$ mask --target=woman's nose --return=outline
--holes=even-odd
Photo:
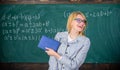
[[[86,24],[83,22],[81,22],[80,25],[83,26]]]

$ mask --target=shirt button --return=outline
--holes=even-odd
[[[64,70],[64,65],[62,63],[62,67]]]
[[[63,68],[64,70],[64,65]]]
[[[65,54],[68,54],[68,52],[65,52]]]
[[[64,67],[63,68],[64,70]]]
[[[66,46],[69,47],[69,44]]]

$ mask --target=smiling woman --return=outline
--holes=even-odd
[[[71,13],[71,15],[69,17],[67,25],[68,32],[69,32],[74,29],[79,28],[78,31],[80,35],[83,35],[84,34],[85,26],[87,25],[86,18],[83,13],[79,12],[75,12]],[[74,22],[74,20],[75,20],[75,21]],[[75,26],[75,27],[74,28],[74,26]]]
[[[45,52],[41,50],[37,47],[38,43],[38,39],[40,39],[43,34],[53,38],[57,31],[59,36],[59,38],[56,34],[56,40],[58,37],[59,41],[63,43],[60,47],[63,50],[58,52],[60,55],[64,55],[68,57],[71,61],[74,56],[72,55],[70,56],[69,54],[76,54],[77,52],[76,48],[80,48],[74,45],[71,48],[72,42],[71,37],[68,35],[64,35],[61,31],[65,31],[66,21],[70,13],[77,10],[80,11],[84,12],[84,13],[87,18],[87,23],[85,33],[86,36],[89,37],[91,43],[89,51],[86,60],[82,66],[81,65],[80,70],[119,70],[120,56],[120,19],[120,13],[119,15],[120,9],[120,4],[72,4],[74,3],[66,4],[21,4],[22,3],[31,3],[32,0],[28,0],[24,1],[22,0],[18,0],[19,5],[12,2],[12,4],[6,4],[2,3],[0,6],[0,57],[0,61],[1,61],[0,65],[0,69],[7,70],[11,70],[9,69],[16,70],[27,70],[25,69],[32,70],[47,70],[48,66],[47,61],[48,63],[48,57]],[[68,67],[67,64],[63,63],[63,67]],[[70,39],[68,41],[68,45],[67,45],[66,40],[66,39]],[[112,0],[109,0],[109,2],[104,2],[107,3],[111,3]],[[25,24],[25,26],[21,26],[18,24]],[[88,0],[92,3],[94,3],[93,0]],[[67,63],[72,67],[74,63],[72,64]],[[65,53],[65,51],[66,45],[67,46],[68,46]],[[34,0],[38,3],[40,1],[36,0]],[[4,0],[5,3],[9,0]],[[78,59],[74,59],[73,58],[73,63],[74,61]],[[76,20],[73,21],[77,24]],[[43,23],[47,23],[45,24],[43,26]],[[32,31],[33,29],[37,31]],[[53,56],[50,56],[50,60],[51,58]],[[54,58],[55,58],[54,56],[53,61],[55,61]],[[64,0],[60,0],[58,1],[62,1]],[[26,30],[25,32],[22,30]],[[65,61],[66,63],[69,61]],[[49,67],[53,65],[51,63],[51,65]],[[27,24],[30,23],[31,25]],[[57,63],[60,64],[60,62]],[[15,37],[18,36],[17,38]],[[67,33],[68,34],[68,30]]]
[[[63,70],[61,69],[69,70],[79,70],[79,68],[83,63],[85,59],[90,46],[90,42],[89,38],[88,38],[83,34],[86,26],[87,25],[86,22],[86,18],[83,13],[79,12],[73,12],[73,14],[72,12],[68,18],[67,26],[67,30],[69,31],[62,32],[58,32],[55,37],[56,40],[62,43],[61,44],[59,47],[58,51],[56,53],[53,49],[47,48],[46,49],[46,53],[50,56],[49,63],[49,70]]]

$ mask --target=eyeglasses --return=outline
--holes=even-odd
[[[85,20],[81,20],[80,18],[76,18],[73,20],[75,20],[79,23],[83,22],[84,23],[88,22]]]

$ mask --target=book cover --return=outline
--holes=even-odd
[[[48,37],[44,35],[43,35],[40,40],[38,46],[40,48],[44,50],[46,50],[45,47],[47,47],[53,49],[55,51],[57,51],[59,46],[60,46],[60,42]]]

